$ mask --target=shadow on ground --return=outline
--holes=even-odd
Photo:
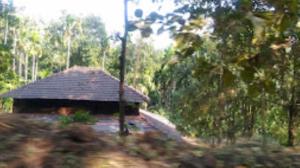
[[[148,132],[141,134],[136,133],[122,138],[116,134],[102,133],[96,132],[89,125],[75,124],[62,128],[58,124],[33,120],[25,115],[9,114],[0,115],[0,168],[84,168],[121,168],[125,167],[148,168],[168,168],[172,167],[187,168],[199,168],[228,167],[238,168],[253,167],[300,167],[300,147],[288,148],[275,144],[269,144],[263,145],[257,141],[244,140],[234,145],[230,145],[217,148],[210,148],[204,144],[195,146],[184,142],[179,142],[169,139],[164,135],[158,132]]]
[[[69,168],[118,167],[137,167],[141,168],[146,167],[178,167],[182,158],[189,154],[195,147],[190,145],[176,142],[167,138],[158,132],[148,132],[144,134],[132,134],[126,137],[122,138],[115,134],[106,134],[96,133],[89,125],[75,124],[62,128],[58,125],[30,119],[25,115],[10,114],[0,115],[0,168],[8,167],[11,168],[38,168],[42,167],[47,168],[58,168],[62,167]]]

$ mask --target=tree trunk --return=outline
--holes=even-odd
[[[22,66],[23,58],[22,60],[23,56],[20,52],[18,62],[18,73],[19,77],[22,77]]]
[[[13,72],[16,73],[16,60],[15,55],[13,55],[12,68]]]
[[[296,131],[296,127],[295,125],[296,119],[295,119],[297,115],[296,106],[296,87],[294,84],[291,89],[291,98],[289,102],[288,121],[288,138],[287,145],[290,146],[294,146],[295,142]],[[295,52],[293,52],[292,57],[293,55],[293,60],[292,64],[293,68],[293,74],[292,76],[293,82],[296,81],[296,59]]]
[[[16,31],[14,28],[13,33],[14,33],[13,46],[12,52],[13,56],[12,68],[15,73],[16,71],[16,52],[17,38]]]
[[[69,35],[67,42],[67,58],[66,65],[66,69],[69,69],[70,65],[70,59],[71,45],[71,38]]]
[[[8,22],[8,15],[7,13],[6,18],[5,23],[6,21],[5,25],[5,29],[4,40],[4,45],[8,44],[7,43],[8,35],[8,27],[9,29],[8,25],[9,27]]]
[[[249,127],[249,133],[248,137],[252,137],[254,131],[254,127],[256,119],[256,110],[252,108],[252,107],[250,104],[249,111],[251,115],[251,119]]]
[[[219,110],[219,114],[217,114],[216,124],[217,136],[218,143],[221,143],[222,139],[222,133],[223,135],[222,126],[222,121],[225,115],[225,110],[226,102],[225,98],[226,99],[224,91],[224,84],[223,77],[224,73],[224,69],[222,66],[221,71],[219,77],[218,97],[219,98],[218,103]],[[221,60],[223,63],[224,58],[223,54],[221,54]]]
[[[39,63],[39,57],[37,57],[36,60],[35,70],[34,79],[36,82],[38,74],[39,67],[38,69]]]
[[[140,61],[141,63],[140,59],[140,55],[141,47],[140,45],[138,48],[137,46],[136,55],[135,63],[134,72],[133,87],[135,87],[136,89],[137,85],[138,73],[139,73],[140,69]]]
[[[290,105],[288,115],[289,113],[288,118],[288,140],[287,145],[290,146],[294,146],[295,142],[295,135],[296,133],[295,126],[294,122],[295,124],[294,118],[295,120],[295,109],[293,105]]]
[[[36,57],[34,56],[32,56],[32,65],[31,76],[31,80],[34,81],[35,79],[35,69]]]
[[[268,108],[268,99],[267,94],[264,87],[262,86],[264,85],[261,86],[262,90],[261,107],[261,117],[262,121],[266,121],[267,118],[266,117],[267,112]],[[262,122],[261,127],[263,139],[262,144],[263,148],[265,148],[267,144],[266,127],[266,122]]]
[[[25,54],[25,64],[24,73],[25,81],[27,84],[28,78],[28,56],[29,55]]]
[[[248,130],[250,122],[249,121],[249,111],[246,110],[248,110],[246,104],[246,100],[247,100],[246,98],[242,98],[242,101],[240,105],[241,107],[241,113],[243,116],[243,129],[242,136],[245,137],[247,136],[248,132],[249,128]]]
[[[103,54],[102,67],[103,70],[105,70],[105,66],[106,56],[106,51],[104,51]]]
[[[124,125],[125,119],[125,105],[124,88],[125,70],[126,52],[127,41],[128,31],[128,1],[126,0],[124,0],[124,20],[125,25],[124,34],[121,40],[122,42],[121,54],[120,59],[120,74],[119,93],[119,123],[120,135],[126,135],[125,124]]]
[[[236,114],[235,110],[228,110],[228,112],[230,112],[229,122],[228,126],[229,124],[229,130],[227,131],[228,133],[228,138],[230,143],[233,144],[236,142],[236,134],[235,136],[236,130],[235,126],[236,124]],[[230,103],[234,105],[234,103],[232,102]]]

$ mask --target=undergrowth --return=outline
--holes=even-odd
[[[83,110],[79,110],[77,111],[73,114],[66,116],[60,116],[59,118],[59,122],[60,122],[62,126],[64,126],[68,125],[72,123],[81,123],[92,124],[97,121],[96,120],[89,112]]]

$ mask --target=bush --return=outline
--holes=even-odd
[[[79,122],[88,123],[93,121],[93,117],[91,116],[89,112],[86,112],[81,110],[76,112],[75,113],[72,117],[73,118],[73,122]]]
[[[13,99],[11,98],[3,98],[1,99],[0,100],[0,112],[12,112],[13,103]]]
[[[71,115],[67,116],[61,116],[60,115],[59,120],[62,125],[67,125],[71,123],[77,122],[90,124],[95,122],[96,121],[94,117],[88,112],[81,110],[78,111]]]
[[[72,118],[69,116],[60,116],[59,118],[59,122],[63,125],[67,125],[73,122]]]

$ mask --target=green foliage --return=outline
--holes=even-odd
[[[135,16],[140,18],[141,17],[143,16],[143,11],[141,9],[137,9],[136,11],[135,9]]]
[[[101,67],[115,76],[119,76],[119,54],[120,52],[119,39],[114,39],[113,35],[109,36],[105,29],[105,26],[100,17],[94,15],[82,16],[78,16],[63,12],[59,18],[46,23],[37,23],[33,20],[25,16],[19,15],[12,5],[12,9],[3,6],[8,13],[4,13],[0,17],[1,40],[0,49],[0,94],[4,93],[17,87],[23,84],[47,77],[55,73],[60,72],[66,69],[68,61],[71,66],[76,66]],[[126,82],[146,94],[155,91],[155,86],[152,79],[156,70],[159,68],[160,62],[163,56],[163,52],[155,49],[151,42],[147,42],[141,38],[133,39],[129,38],[129,42],[126,71]],[[2,100],[5,105],[5,111],[11,109],[12,101]],[[145,34],[150,35],[152,31],[147,23],[143,28]],[[154,19],[159,16],[153,12],[150,16],[145,16],[149,19]],[[7,19],[5,14],[8,14],[8,33],[5,34],[6,27],[5,27]],[[137,10],[136,15],[143,18],[143,11]],[[5,43],[5,37],[7,37],[7,42]]]
[[[225,3],[218,1],[205,0],[203,1],[179,1],[176,11],[166,15],[162,27],[165,31],[170,29],[176,42],[175,51],[178,60],[173,64],[163,64],[155,74],[154,79],[158,92],[154,94],[159,106],[163,106],[169,112],[168,116],[176,123],[177,127],[188,134],[200,137],[210,137],[220,139],[225,138],[231,142],[238,136],[251,136],[255,134],[272,137],[283,143],[297,134],[292,132],[298,132],[299,107],[295,104],[300,101],[300,84],[298,76],[300,75],[299,67],[300,63],[299,54],[299,44],[298,39],[300,34],[299,23],[299,1],[294,0],[289,2],[283,1],[262,1],[249,0],[229,1]],[[291,115],[297,119],[291,119]]]
[[[70,124],[74,121],[73,120],[71,116],[59,116],[59,118],[58,119],[62,126],[65,126]]]
[[[90,124],[96,122],[96,119],[88,112],[84,110],[79,110],[77,111],[73,114],[66,116],[61,116],[59,117],[59,121],[63,127],[64,126],[69,125],[69,124],[78,122],[79,123],[83,123]]]
[[[94,121],[93,116],[90,115],[90,113],[83,110],[78,110],[80,111],[76,111],[74,114],[73,116],[72,114],[72,121],[74,122],[78,122],[89,123]]]

